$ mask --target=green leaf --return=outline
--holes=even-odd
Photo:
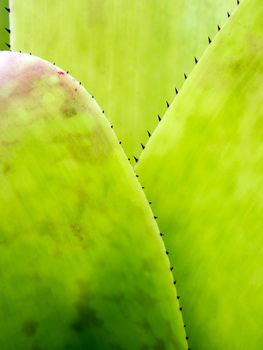
[[[151,211],[132,168],[108,122],[92,97],[71,77],[62,70],[38,58],[25,54],[1,52],[0,57],[0,281],[0,348],[4,350],[46,350],[121,349],[125,350],[152,349],[183,350],[187,347],[183,325],[169,264],[162,241]]]
[[[9,5],[9,1],[7,0],[4,0],[0,1],[0,50],[8,50],[10,47],[10,40],[9,35],[10,37],[9,18],[9,11],[10,13]]]
[[[67,70],[89,88],[104,109],[115,129],[129,158],[138,157],[141,151],[141,143],[144,144],[148,141],[147,130],[152,132],[158,123],[158,113],[161,117],[166,109],[166,101],[171,102],[175,95],[175,88],[179,89],[184,81],[184,73],[188,76],[195,64],[194,55],[198,60],[208,45],[208,36],[213,38],[217,30],[217,25],[222,26],[227,18],[227,13],[236,5],[236,0],[204,0],[200,1],[180,0],[81,0],[75,1],[71,0],[11,0],[11,19],[12,35],[11,42],[13,50],[20,50],[35,54],[57,64]]]
[[[171,262],[175,266],[174,273],[181,302],[190,349],[237,350],[243,349],[258,350],[263,348],[262,330],[263,326],[263,238],[262,234],[263,220],[263,103],[263,4],[261,0],[244,0],[229,22],[212,43],[167,112],[143,153],[136,169],[150,199],[161,230],[164,234],[164,238]]]

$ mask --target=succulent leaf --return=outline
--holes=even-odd
[[[11,39],[12,49],[30,52],[57,64],[67,70],[90,89],[104,109],[115,129],[129,158],[138,157],[141,151],[141,143],[145,144],[147,140],[146,130],[153,131],[157,124],[157,114],[163,115],[166,108],[166,100],[171,102],[175,94],[175,87],[179,90],[184,80],[184,74],[188,75],[195,64],[194,57],[199,58],[208,45],[207,37],[213,38],[217,30],[217,25],[222,25],[227,19],[226,13],[236,6],[236,0],[204,0],[200,1],[178,0],[128,0],[124,1],[114,0],[80,0],[76,1],[68,0],[11,0],[11,26],[13,31]]]
[[[9,50],[10,46],[10,37],[9,18],[9,12],[10,14],[9,5],[9,1],[7,0],[1,0],[0,3],[0,50]]]
[[[263,238],[262,234],[263,220],[263,140],[263,4],[261,0],[244,0],[226,25],[212,42],[185,84],[179,95],[170,106],[137,163],[136,170],[146,188],[146,193],[153,202],[153,211],[158,217],[158,224],[164,235],[164,241],[174,270],[188,336],[190,349],[237,350],[243,349],[258,350],[263,348],[263,292]]]
[[[0,52],[0,293],[0,348],[4,350],[46,350],[121,349],[125,350],[152,349],[183,350],[187,347],[183,325],[169,264],[160,235],[147,201],[135,175],[110,125],[95,101],[82,86],[65,72],[57,67],[31,55],[7,52]]]

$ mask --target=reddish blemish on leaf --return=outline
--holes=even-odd
[[[61,71],[60,72],[59,70],[58,75],[65,75],[65,73]]]

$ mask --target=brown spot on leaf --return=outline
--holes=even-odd
[[[86,303],[87,304],[81,303],[83,304],[78,304],[77,308],[78,314],[78,319],[74,322],[73,322],[71,326],[74,331],[78,332],[82,332],[91,327],[99,327],[103,324],[101,320],[97,317],[96,311],[92,308]]]
[[[28,337],[30,337],[34,336],[37,330],[38,324],[37,322],[30,320],[28,321],[27,321],[23,324],[22,329],[23,333]]]
[[[19,144],[19,142],[17,141],[6,141],[4,140],[0,142],[1,147],[10,148],[8,147],[13,147]]]
[[[74,117],[77,113],[76,107],[65,104],[62,108],[61,110],[62,112],[63,117],[66,118],[70,118]]]
[[[82,282],[79,283],[80,293],[79,298],[76,304],[77,318],[70,326],[75,332],[82,332],[92,327],[99,328],[103,326],[103,322],[99,317],[95,309],[92,301],[94,300],[93,296],[89,293],[86,284]]]
[[[71,229],[73,233],[79,240],[83,240],[84,239],[83,235],[82,230],[77,224],[72,224],[71,227]]]

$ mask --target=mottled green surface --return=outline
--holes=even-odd
[[[148,139],[147,130],[153,131],[158,122],[157,114],[162,116],[166,109],[166,100],[171,102],[175,95],[175,87],[180,88],[184,80],[184,72],[188,75],[194,66],[194,56],[199,58],[208,45],[208,34],[212,39],[217,31],[217,23],[221,26],[227,19],[227,11],[231,11],[236,4],[236,0],[82,0],[75,1],[70,0],[11,0],[11,27],[15,32],[11,39],[12,48],[35,54],[57,64],[70,72],[88,88],[105,110],[128,156],[139,155],[141,151],[141,143],[145,144]]]
[[[72,78],[56,67],[30,55],[1,52],[0,57],[0,322],[0,350],[82,350],[86,349],[143,350],[187,350],[183,326],[169,263],[152,213],[133,171],[116,137],[94,99]]]
[[[8,33],[9,25],[9,13],[7,10],[9,7],[9,1],[7,0],[0,0],[0,50],[6,50],[10,48],[6,45],[9,44],[9,31]]]
[[[166,247],[170,252],[171,263],[175,266],[174,273],[183,310],[183,315],[189,340],[189,347],[194,350],[259,350],[263,347],[263,162],[263,4],[261,0],[244,0],[235,14],[205,54],[167,113],[142,155],[137,170],[149,198],[153,203],[153,209],[164,236]]]

